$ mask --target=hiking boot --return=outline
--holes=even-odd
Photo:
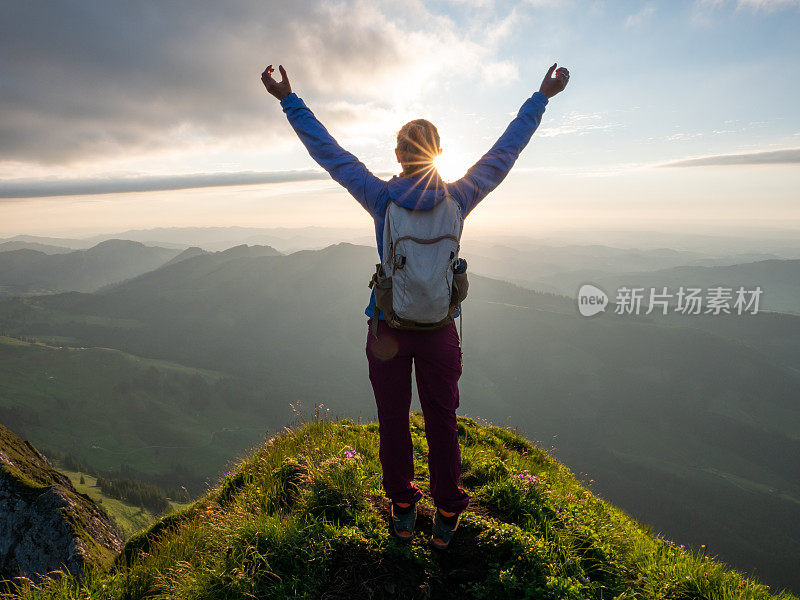
[[[444,516],[437,507],[433,520],[432,535],[429,542],[431,547],[437,550],[446,550],[450,543],[460,521],[461,513],[448,517]]]
[[[416,503],[411,503],[410,506],[404,508],[399,506],[392,502],[391,505],[392,534],[401,541],[407,542],[412,540],[417,513]]]

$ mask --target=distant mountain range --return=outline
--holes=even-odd
[[[649,271],[682,266],[707,266],[730,265],[769,259],[784,258],[773,254],[757,253],[735,253],[713,254],[675,250],[667,248],[644,249],[638,248],[621,248],[602,245],[550,245],[522,243],[516,246],[476,242],[464,244],[463,254],[470,260],[471,266],[479,272],[509,280],[547,283],[547,278],[575,271],[606,273],[624,273],[642,271]],[[575,290],[569,289],[570,295]]]
[[[71,248],[35,242],[23,241],[7,241],[3,242],[0,242],[0,253],[17,250],[32,250],[42,252],[46,254],[61,254],[69,252],[73,249]]]
[[[62,252],[47,252],[31,249],[19,249],[0,252],[0,295],[19,295],[52,293],[64,291],[94,291],[104,286],[146,273],[164,265],[175,263],[206,251],[198,248],[189,248],[183,251],[145,245],[141,243],[127,240],[106,240],[87,250],[66,250]],[[227,256],[272,256],[281,254],[269,246],[251,246],[241,245],[224,251]],[[10,242],[18,245],[25,242]]]
[[[466,225],[463,248],[470,253],[497,257],[492,248],[511,250],[511,258],[521,255],[536,261],[551,255],[559,265],[573,254],[582,255],[588,259],[609,257],[615,254],[631,253],[634,262],[636,254],[655,259],[661,253],[683,258],[678,262],[661,263],[646,261],[620,269],[626,271],[647,270],[682,265],[733,264],[773,258],[800,258],[800,233],[796,230],[719,230],[712,234],[656,231],[598,230],[531,231],[528,235],[497,232],[490,234]],[[285,253],[306,249],[320,249],[339,242],[372,245],[374,238],[370,230],[359,227],[175,227],[128,230],[76,238],[18,235],[0,240],[0,252],[5,242],[36,243],[72,249],[87,249],[105,240],[124,239],[167,248],[184,249],[194,245],[210,251],[218,251],[237,245],[269,245]],[[576,264],[559,266],[561,271],[592,267],[612,271],[613,262],[604,267],[586,262]]]
[[[14,250],[0,253],[0,292],[15,295],[34,293],[48,293],[67,290],[82,291],[92,291],[108,283],[121,281],[159,267],[179,253],[175,250],[145,246],[139,243],[125,240],[107,240],[89,249],[57,254],[51,254],[29,249]]]
[[[289,228],[219,227],[175,227],[124,231],[81,238],[62,238],[26,235],[19,235],[5,239],[0,239],[0,252],[3,248],[3,244],[14,244],[18,247],[39,248],[34,246],[46,245],[76,250],[89,248],[109,239],[121,239],[140,242],[146,245],[182,250],[192,246],[197,246],[209,251],[220,251],[239,245],[269,245],[285,252],[289,252],[303,249],[320,249],[343,240],[355,241],[372,239],[362,229],[315,227]]]

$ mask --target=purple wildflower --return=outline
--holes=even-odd
[[[515,476],[522,481],[531,485],[538,483],[538,479],[535,475],[530,474],[528,470],[525,470],[520,473],[516,474]]]
[[[346,459],[355,459],[360,458],[360,457],[359,453],[350,447],[349,446],[344,449],[343,453]]]

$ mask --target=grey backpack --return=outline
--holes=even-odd
[[[466,296],[468,286],[466,272],[456,273],[463,221],[459,204],[449,194],[431,210],[414,210],[405,208],[393,202],[388,204],[385,220],[383,239],[383,262],[377,265],[370,286],[374,288],[376,307],[382,311],[388,325],[400,329],[434,329],[446,326],[460,309],[461,302]],[[378,317],[373,317],[373,333],[377,335]]]

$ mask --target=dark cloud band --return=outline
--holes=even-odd
[[[788,149],[750,153],[720,155],[715,155],[697,158],[676,161],[660,165],[660,167],[688,167],[711,166],[740,165],[792,164],[800,163],[800,148]]]
[[[0,181],[0,198],[23,198],[88,195],[136,192],[174,190],[196,188],[261,184],[328,179],[327,173],[313,171],[301,171],[264,172],[203,173],[168,176],[144,176],[133,178],[92,178],[88,179],[43,181],[31,180]]]

